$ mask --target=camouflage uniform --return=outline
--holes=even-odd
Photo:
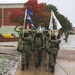
[[[23,71],[25,67],[28,68],[29,64],[30,57],[31,53],[31,48],[32,42],[31,35],[27,32],[24,33],[24,39],[22,36],[23,43],[22,47],[23,45],[22,50],[22,60],[21,62],[22,68]]]
[[[42,36],[43,38],[42,33],[36,32],[36,34],[34,36],[34,55],[35,65],[36,67],[40,66],[42,58],[42,50],[43,44],[43,40]]]
[[[18,26],[17,25],[14,29],[17,33],[18,31],[18,40],[17,51],[21,52],[21,48],[22,42],[21,35],[22,37],[23,28],[22,27],[18,29],[20,30],[17,30]]]
[[[69,34],[68,33],[67,31],[65,34],[65,42],[67,42]]]
[[[51,35],[51,40],[48,42],[50,43],[48,48],[49,60],[49,67],[50,67],[52,72],[54,72],[54,66],[56,61],[57,53],[58,55],[59,45],[59,41],[60,40],[56,39],[55,35]]]

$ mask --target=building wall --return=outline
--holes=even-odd
[[[0,20],[0,26],[12,26],[10,25],[14,26],[16,24],[11,23],[9,18],[11,13],[9,12],[13,10],[14,12],[15,8],[17,10],[19,10],[23,8],[23,4],[0,4],[0,14],[2,18],[1,17]],[[3,14],[2,15],[2,13],[3,13]],[[4,17],[2,17],[2,16],[3,16]]]
[[[2,24],[2,16],[1,13],[2,15],[2,10],[0,8],[0,27]]]

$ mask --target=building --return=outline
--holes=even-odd
[[[0,26],[7,26],[16,25],[12,23],[11,23],[9,19],[11,13],[10,12],[12,9],[14,12],[14,9],[18,10],[23,8],[23,6],[24,8],[23,3],[18,3],[14,4],[0,4]]]
[[[9,4],[10,3],[6,4],[0,4],[0,26],[12,26],[10,25],[14,26],[16,24],[11,23],[9,19],[11,13],[10,12],[12,9],[14,12],[15,9],[18,10],[23,8],[24,7],[24,3],[13,3]],[[28,0],[31,1],[35,1],[37,4],[37,0]]]

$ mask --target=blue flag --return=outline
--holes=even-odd
[[[33,24],[33,22],[30,16],[29,15],[28,13],[26,16],[26,20],[31,24]]]
[[[27,8],[26,20],[30,23],[34,30],[35,29],[36,29],[31,18],[29,14],[33,15],[33,13],[29,10]]]
[[[29,14],[33,15],[33,12],[27,9],[27,14]]]

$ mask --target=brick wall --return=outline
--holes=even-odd
[[[14,12],[14,9],[18,10],[23,8],[4,8],[3,11],[4,9],[4,14],[3,25],[6,26],[12,26],[10,25],[14,26],[16,24],[11,23],[9,18],[11,13],[9,12],[13,10]],[[2,18],[0,18],[0,26],[2,26]],[[0,13],[2,16],[2,9],[0,7]]]

